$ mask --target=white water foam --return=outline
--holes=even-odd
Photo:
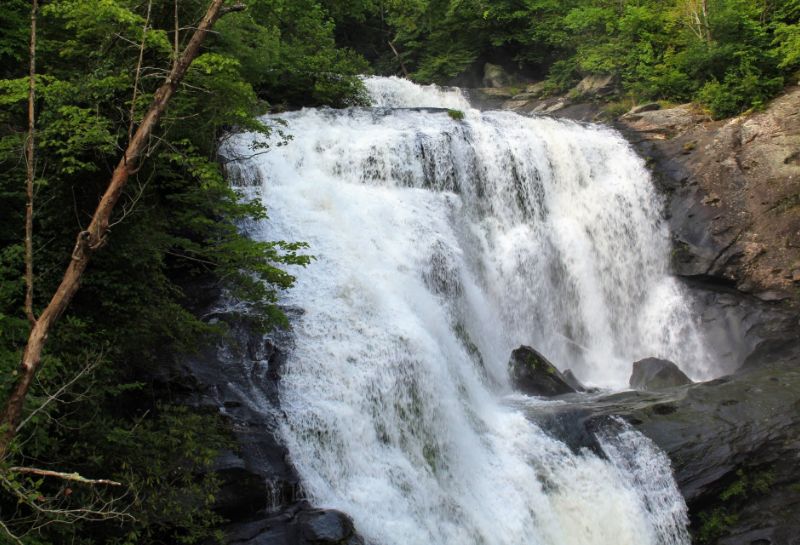
[[[313,502],[350,513],[359,531],[375,544],[503,545],[688,544],[684,518],[673,515],[686,508],[671,478],[667,459],[654,457],[655,447],[608,441],[607,460],[588,452],[574,453],[503,402],[502,395],[509,391],[506,364],[511,349],[529,343],[591,385],[625,387],[633,360],[654,355],[674,359],[696,379],[713,372],[683,293],[668,273],[668,237],[659,215],[660,203],[642,163],[617,133],[608,129],[508,113],[467,111],[464,121],[452,120],[447,112],[406,108],[467,108],[459,91],[419,87],[403,80],[372,77],[365,82],[380,109],[306,110],[280,115],[294,140],[245,164],[271,214],[256,236],[308,242],[317,258],[308,268],[295,271],[297,282],[283,301],[306,311],[293,325],[296,342],[281,380],[281,402],[286,419],[282,435]],[[235,141],[244,156],[250,135]],[[672,508],[653,509],[652,496]],[[643,458],[625,470],[619,461]],[[660,472],[636,471],[650,462]]]

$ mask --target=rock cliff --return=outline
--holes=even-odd
[[[710,121],[690,106],[623,115],[618,124],[649,161],[659,181],[670,196],[669,216],[676,243],[674,264],[676,273],[684,276],[706,278],[768,302],[782,301],[796,309],[800,303],[800,87],[792,87],[770,104],[764,111],[723,121]]]

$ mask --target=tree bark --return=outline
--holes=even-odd
[[[35,111],[36,71],[36,51],[38,0],[32,0],[30,33],[29,60],[28,129],[25,152],[27,173],[26,180],[26,203],[25,226],[25,279],[26,289],[24,307],[26,316],[32,327],[36,321],[33,306],[34,271],[33,266],[33,209],[35,166]]]
[[[88,228],[78,234],[69,264],[55,293],[31,330],[22,358],[17,381],[13,387],[0,419],[0,459],[5,457],[21,417],[25,399],[40,365],[43,348],[52,327],[67,307],[79,288],[79,283],[93,253],[105,243],[112,212],[131,174],[135,172],[153,131],[189,67],[199,53],[201,45],[209,31],[221,16],[232,11],[242,11],[246,7],[240,3],[229,7],[223,7],[225,0],[212,0],[204,16],[183,52],[174,64],[170,73],[155,94],[148,110],[138,127],[113,173],[110,182],[97,207]]]
[[[83,477],[77,473],[67,473],[30,467],[21,467],[16,466],[8,468],[8,472],[39,475],[45,477],[55,477],[60,479],[94,485],[96,484],[114,486],[122,486],[122,483],[116,481],[105,479],[88,479]]]
[[[393,42],[391,41],[387,41],[388,44],[398,61],[405,78],[409,78],[409,74],[403,61]]]

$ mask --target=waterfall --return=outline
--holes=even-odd
[[[246,191],[265,202],[271,217],[250,230],[257,238],[307,241],[316,259],[305,269],[291,270],[298,280],[282,302],[304,311],[293,323],[294,344],[281,378],[282,436],[313,503],[346,511],[369,542],[379,545],[688,544],[687,514],[665,456],[632,428],[598,437],[604,455],[573,451],[538,427],[505,398],[511,393],[506,366],[511,350],[524,343],[535,347],[563,370],[569,367],[585,384],[624,389],[634,360],[650,356],[672,359],[695,379],[714,374],[686,296],[668,271],[669,241],[658,198],[643,163],[616,132],[602,127],[510,113],[473,111],[458,90],[423,87],[395,78],[365,78],[374,108],[309,109],[277,115],[292,140],[241,163]],[[229,144],[241,156],[247,155],[256,135],[241,135]],[[464,111],[462,119],[446,109]]]

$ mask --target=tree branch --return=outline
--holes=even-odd
[[[405,78],[409,78],[409,73],[402,59],[393,42],[390,40],[386,41],[397,59],[399,63]]]
[[[83,477],[77,473],[67,473],[41,469],[37,468],[13,466],[8,469],[9,472],[28,474],[33,474],[41,476],[59,478],[65,480],[87,484],[96,485],[122,486],[122,483],[116,481],[105,479],[88,479]]]
[[[11,531],[5,523],[0,519],[0,527],[9,538],[13,540],[13,542],[19,545],[24,545],[22,541],[14,534]]]
[[[231,6],[223,7],[220,15],[225,15],[232,12],[239,12],[247,10],[246,5],[238,3]]]

